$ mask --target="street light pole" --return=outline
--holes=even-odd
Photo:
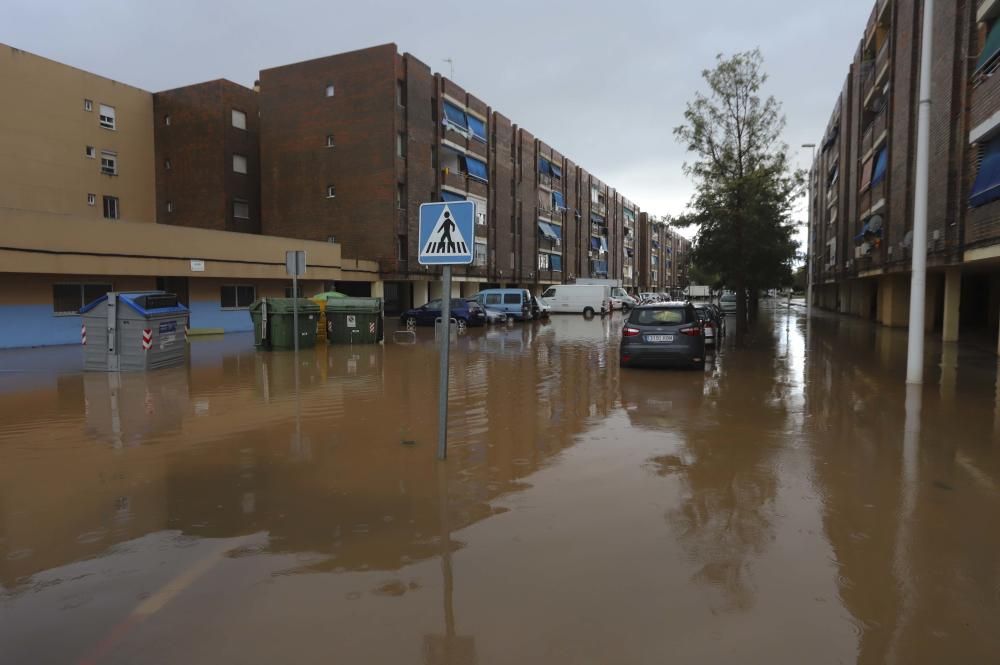
[[[813,253],[812,249],[813,243],[812,235],[814,202],[814,188],[815,152],[816,144],[812,143],[802,144],[802,148],[811,148],[811,159],[809,173],[808,206],[809,204],[808,218],[806,264],[807,270],[806,310],[807,318],[811,318],[813,298]]]
[[[906,383],[911,384],[921,384],[923,379],[927,236],[929,161],[929,134],[931,95],[931,76],[933,13],[934,0],[924,0],[923,5],[918,117],[917,126],[913,238],[907,356],[907,372]]]

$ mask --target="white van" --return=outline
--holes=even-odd
[[[602,314],[610,313],[611,287],[606,285],[586,285],[574,284],[572,285],[559,285],[548,288],[542,295],[542,299],[550,306],[552,313],[582,313],[586,315]]]

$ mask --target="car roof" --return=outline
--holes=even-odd
[[[638,306],[637,309],[655,309],[671,307],[685,307],[690,306],[690,303],[681,301],[669,301],[665,302],[657,302]]]

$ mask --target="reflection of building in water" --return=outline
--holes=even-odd
[[[134,446],[142,444],[152,437],[179,432],[184,418],[190,408],[187,367],[179,367],[150,372],[120,372],[86,373],[83,378],[85,395],[84,407],[88,433],[97,440],[109,442],[115,447]]]

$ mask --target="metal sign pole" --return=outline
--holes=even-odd
[[[299,349],[299,331],[298,308],[298,298],[297,275],[293,274],[292,278],[293,282],[293,322],[294,346],[294,350],[296,355]]]
[[[443,271],[443,286],[441,323],[442,327],[440,360],[439,399],[439,431],[437,457],[440,461],[447,458],[447,431],[449,380],[449,354],[451,330],[450,326],[451,316],[451,289],[452,269],[451,265],[445,265]]]

